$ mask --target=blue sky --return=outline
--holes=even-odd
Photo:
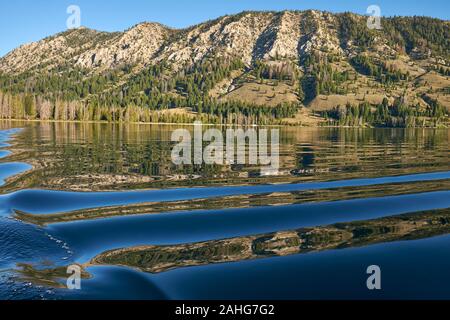
[[[317,9],[335,12],[351,11],[356,13],[365,14],[367,7],[373,4],[380,6],[383,16],[402,15],[421,15],[437,17],[442,19],[449,20],[450,12],[450,0],[339,0],[194,0],[28,0],[21,0],[7,1],[1,0],[0,5],[0,57],[19,45],[40,39],[66,29],[67,7],[72,4],[80,6],[81,12],[81,22],[83,26],[106,31],[122,31],[142,21],[153,21],[160,22],[169,26],[179,28],[189,26],[213,18],[227,14],[237,13],[244,10],[252,10]]]

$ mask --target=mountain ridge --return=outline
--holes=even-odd
[[[49,99],[75,100],[86,104],[105,104],[125,107],[131,104],[156,110],[161,110],[185,107],[199,113],[206,109],[218,116],[215,104],[238,103],[272,107],[293,104],[333,116],[333,109],[349,105],[367,102],[374,107],[387,99],[389,104],[402,103],[417,109],[417,115],[425,116],[426,110],[438,107],[450,110],[449,85],[450,21],[421,17],[400,17],[382,18],[382,30],[369,30],[366,25],[367,17],[351,13],[336,14],[319,10],[287,11],[248,11],[233,15],[227,15],[183,29],[174,29],[156,22],[141,22],[122,32],[105,32],[84,28],[69,30],[30,44],[21,46],[0,59],[0,90],[20,94],[31,93]],[[45,90],[46,76],[57,83],[58,90]],[[288,112],[293,119],[298,117]]]
[[[332,42],[340,39],[336,36],[329,32],[323,33],[324,24],[338,16],[343,15],[347,15],[354,19],[367,19],[367,17],[351,13],[342,13],[334,14],[329,12],[316,10],[296,11],[286,10],[284,11],[245,11],[235,15],[225,15],[208,21],[184,28],[177,29],[157,22],[152,22],[146,21],[138,23],[123,31],[109,32],[82,27],[61,32],[38,41],[22,45],[8,53],[0,59],[0,69],[4,72],[22,72],[28,70],[27,66],[20,65],[15,64],[10,58],[16,56],[21,50],[47,45],[50,40],[60,40],[75,32],[81,32],[80,37],[83,36],[82,32],[100,35],[105,37],[104,42],[95,43],[97,49],[102,49],[101,45],[108,46],[110,38],[125,38],[124,44],[131,44],[131,40],[142,40],[134,37],[140,31],[144,31],[142,35],[156,36],[167,35],[170,33],[175,34],[175,37],[196,35],[204,37],[212,32],[207,27],[215,28],[220,27],[222,32],[226,32],[227,20],[231,19],[230,23],[237,22],[244,20],[248,17],[256,16],[260,20],[264,20],[265,28],[257,31],[259,37],[271,30],[266,27],[276,28],[288,21],[285,17],[290,16],[298,19],[297,24],[299,26],[306,21],[312,28],[316,27],[316,38],[333,46],[337,44]],[[90,65],[85,62],[86,58],[78,57],[77,62],[88,68],[96,68],[96,63]],[[157,43],[158,49],[164,52],[163,45],[169,45],[174,43],[167,38],[168,42],[161,41]],[[299,34],[300,28],[296,29],[294,27],[291,31],[297,34],[299,43],[301,36],[308,36],[309,32],[303,34]],[[448,27],[450,22],[445,20],[441,20],[434,18],[422,17],[420,18],[429,19],[440,21]],[[273,36],[276,38],[283,29],[274,30]],[[277,43],[281,52],[285,49]],[[137,60],[132,58],[126,62],[134,62]],[[155,62],[151,59],[146,59],[148,63]],[[96,42],[99,39],[87,39]],[[268,44],[260,41],[263,46]],[[316,46],[320,46],[320,43],[315,43]],[[13,65],[8,68],[4,65]],[[250,27],[255,27],[255,25],[250,25]],[[149,30],[144,30],[147,26]],[[414,17],[404,17],[407,18],[416,18]],[[173,55],[177,52],[171,52]]]

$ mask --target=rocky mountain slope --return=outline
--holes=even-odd
[[[109,105],[123,108],[131,104],[156,110],[187,108],[196,112],[208,112],[217,116],[217,104],[237,103],[240,111],[241,104],[274,107],[284,104],[304,106],[317,112],[330,111],[338,107],[368,103],[372,106],[383,103],[392,105],[401,103],[418,110],[417,116],[426,114],[427,109],[437,109],[436,105],[450,111],[450,50],[450,22],[430,18],[410,17],[382,18],[382,30],[369,30],[366,25],[367,17],[348,13],[339,14],[310,10],[311,11],[249,12],[222,17],[186,29],[176,30],[157,23],[141,23],[123,32],[110,33],[81,28],[64,32],[37,42],[21,46],[0,59],[0,90],[14,94],[32,94],[50,100],[78,101],[86,106]],[[295,122],[306,115],[304,111],[298,113],[287,111],[281,116]]]
[[[238,56],[248,65],[258,59],[274,59],[278,57],[298,59],[300,55],[309,53],[315,50],[329,50],[341,53],[340,40],[335,27],[338,23],[334,15],[324,12],[315,11],[299,12],[287,11],[283,12],[246,12],[233,16],[225,16],[184,30],[174,30],[156,23],[142,23],[123,32],[113,33],[98,32],[84,28],[67,31],[31,44],[22,46],[10,53],[0,60],[0,70],[4,72],[20,73],[34,68],[39,65],[43,67],[55,66],[67,59],[75,66],[96,70],[116,67],[122,64],[142,63],[143,65],[154,64],[167,59],[176,69],[196,62],[208,57]]]

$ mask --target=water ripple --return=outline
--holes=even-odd
[[[23,190],[7,195],[0,195],[0,203],[9,208],[35,214],[47,214],[58,213],[83,209],[133,204],[138,203],[187,200],[253,194],[261,194],[277,192],[289,192],[309,190],[318,190],[343,187],[359,187],[392,183],[402,183],[450,179],[450,171],[441,172],[366,179],[359,179],[323,182],[267,185],[247,186],[204,188],[192,188],[157,190],[113,192],[72,192],[41,190]]]

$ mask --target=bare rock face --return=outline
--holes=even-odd
[[[122,64],[145,63],[151,62],[154,55],[161,47],[169,35],[172,30],[159,24],[153,23],[142,23],[131,28],[123,33],[119,34],[106,42],[97,44],[94,48],[86,51],[76,58],[75,65],[85,68],[113,68]]]
[[[244,63],[250,64],[253,59],[253,52],[259,37],[271,21],[272,14],[258,13],[245,13],[240,15],[223,17],[211,22],[196,26],[189,30],[184,31],[176,40],[163,49],[158,60],[166,59],[173,64],[175,69],[187,64],[192,64],[206,57],[240,57]]]
[[[338,36],[336,28],[337,23],[336,19],[332,14],[325,12],[321,12],[312,10],[307,12],[303,15],[303,28],[313,29],[308,32],[305,32],[305,36],[301,41],[299,49],[300,54],[309,54],[314,51],[327,52],[331,52],[339,54],[343,54],[340,44],[339,36]]]
[[[233,55],[241,57],[244,63],[251,64],[253,57],[253,52],[258,39],[264,30],[272,21],[272,14],[251,13],[245,15],[237,21],[233,21],[225,26],[220,37],[216,41],[219,45],[219,51],[221,47],[226,52]]]
[[[192,64],[204,57],[211,49],[213,34],[217,33],[222,28],[224,19],[217,19],[216,21],[196,26],[187,30],[183,30],[166,46],[162,50],[160,54],[156,59],[157,61],[168,60],[173,66],[175,70],[179,69],[186,64]]]
[[[265,58],[275,58],[279,57],[294,58],[298,58],[298,48],[299,40],[301,36],[300,23],[302,17],[301,13],[283,12],[278,25],[276,29],[275,38],[273,45],[270,50],[265,56]]]
[[[77,54],[93,47],[96,42],[109,38],[113,34],[82,28],[67,31],[44,39],[38,42],[23,45],[11,52],[0,60],[0,70],[7,73],[18,73],[30,70],[39,67],[52,67],[66,63],[70,59]]]
[[[267,60],[281,58],[297,57],[298,53],[297,50],[300,33],[300,14],[291,12],[281,12],[272,17],[272,21],[262,33],[257,41],[254,53],[254,59]]]

